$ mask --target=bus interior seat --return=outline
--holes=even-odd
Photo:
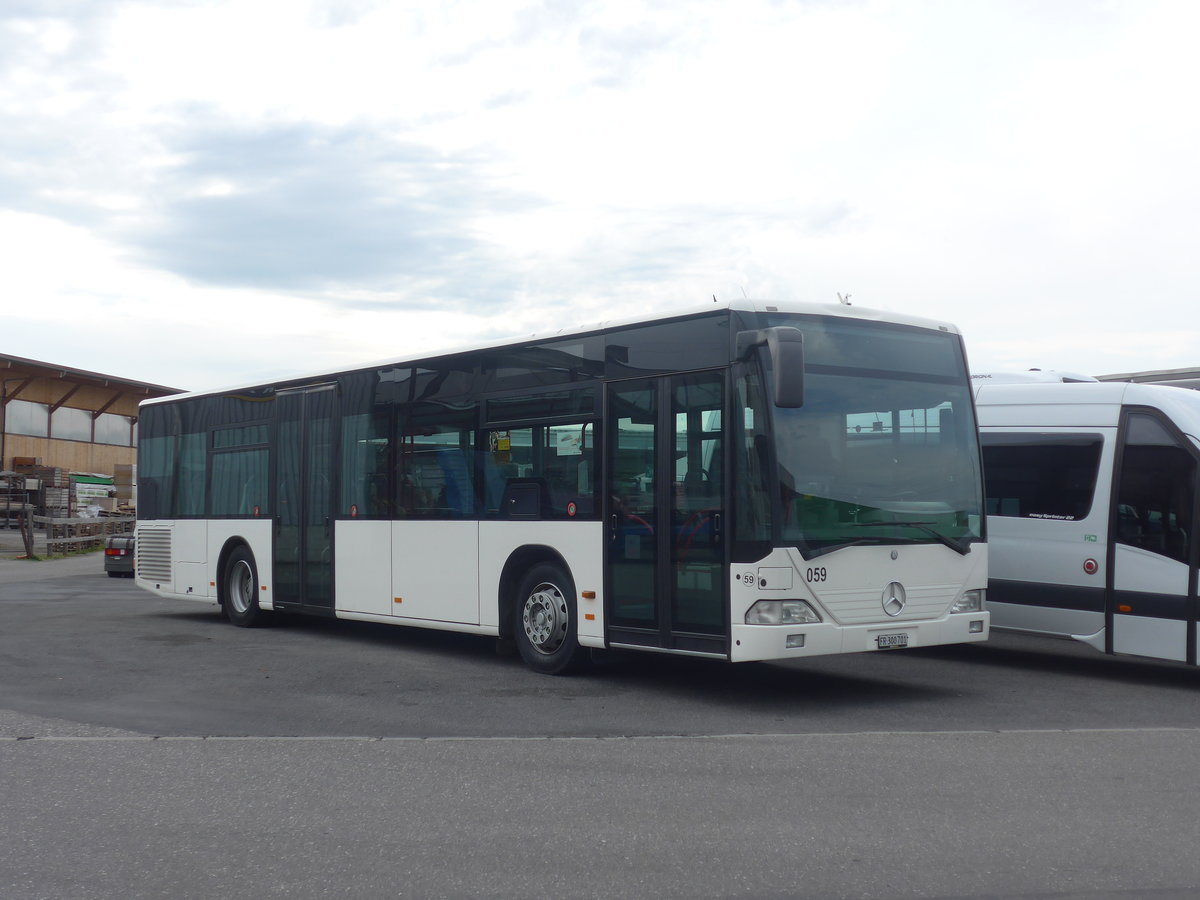
[[[500,505],[501,516],[508,519],[539,519],[546,518],[552,510],[548,488],[543,478],[517,478],[506,481]]]
[[[473,510],[473,493],[471,475],[465,452],[459,448],[439,450],[437,454],[438,463],[444,478],[444,499],[446,507],[458,515],[465,514]]]

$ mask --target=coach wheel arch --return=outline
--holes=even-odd
[[[535,566],[544,562],[559,566],[567,575],[572,577],[570,569],[560,554],[551,548],[543,545],[528,545],[515,549],[506,562],[498,584],[499,623],[500,635],[504,638],[514,638],[514,610],[517,600],[517,592],[523,577]]]
[[[271,614],[260,607],[258,594],[260,581],[255,556],[247,543],[242,538],[231,538],[224,546],[219,557],[217,575],[218,601],[223,613],[232,623],[241,627],[251,627],[264,624],[269,620]]]
[[[543,674],[560,675],[578,671],[586,661],[586,653],[578,642],[578,599],[573,577],[563,562],[543,558],[526,568],[518,581],[510,614],[513,641],[522,659],[532,670]]]

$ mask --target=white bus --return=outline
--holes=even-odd
[[[976,392],[984,457],[991,564],[988,600],[995,627],[1077,639],[1105,652],[1197,663],[1197,559],[1200,548],[1195,526],[1200,517],[1197,471],[1200,460],[1200,392],[1174,387],[1117,383],[1002,384],[985,382]]]
[[[137,584],[157,594],[217,604],[235,625],[251,626],[278,610],[475,633],[513,641],[530,667],[550,674],[571,670],[591,648],[626,648],[743,661],[981,641],[988,635],[981,460],[961,337],[952,326],[845,306],[771,306],[738,303],[285,381],[146,401],[141,407]]]

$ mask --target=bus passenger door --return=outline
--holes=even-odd
[[[1107,614],[1109,651],[1197,663],[1197,454],[1186,438],[1169,429],[1163,420],[1144,412],[1126,413],[1112,520],[1111,549],[1111,586]]]
[[[685,652],[728,656],[728,610],[726,594],[725,383],[723,372],[705,372],[609,384],[606,405],[607,464],[605,468],[607,638],[610,645],[642,646]]]
[[[276,603],[316,610],[332,608],[332,556],[335,388],[331,384],[317,387],[279,393],[275,467],[278,495],[274,558],[274,588]]]

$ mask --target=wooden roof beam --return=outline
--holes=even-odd
[[[3,397],[2,404],[6,407],[10,401],[17,398],[20,393],[32,383],[36,380],[37,375],[31,375],[21,380],[20,386],[10,393],[7,389],[9,383],[21,379],[8,379],[4,380],[2,393]]]
[[[61,407],[76,393],[81,389],[82,385],[80,384],[76,384],[68,390],[57,402],[50,406],[50,413],[52,414]]]
[[[116,403],[123,395],[125,391],[117,390],[112,398],[106,403],[92,413],[93,421],[97,419]]]

